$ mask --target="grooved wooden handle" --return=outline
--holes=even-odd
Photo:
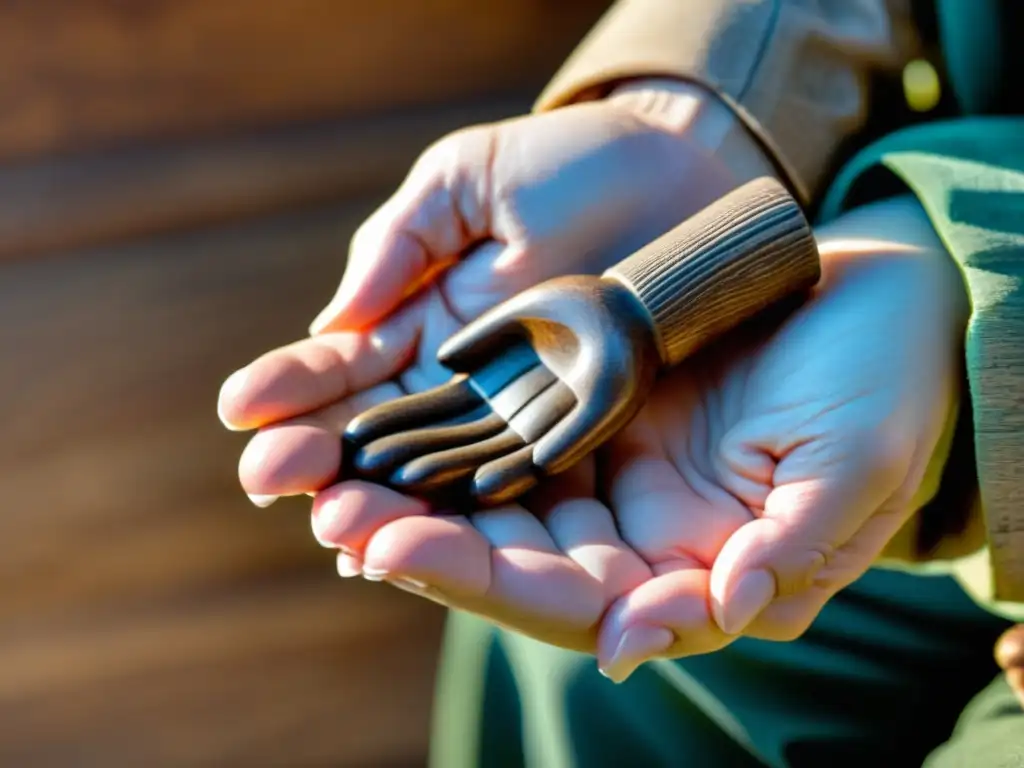
[[[767,177],[752,181],[728,194],[607,271],[604,276],[622,282],[636,294],[650,315],[662,361],[668,367],[679,363],[706,343],[746,321],[764,309],[794,293],[811,288],[820,278],[820,261],[812,230],[797,202],[778,181]]]

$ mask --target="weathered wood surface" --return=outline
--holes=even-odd
[[[412,766],[424,763],[436,652],[443,615],[440,609],[381,585],[338,580],[331,555],[313,543],[305,500],[284,500],[267,511],[250,507],[236,483],[235,463],[245,437],[224,432],[214,415],[217,388],[226,374],[258,353],[305,333],[306,325],[337,285],[350,233],[399,180],[418,151],[449,129],[519,111],[606,6],[608,0],[386,0],[376,3],[333,0],[28,0],[0,4],[0,421],[0,541],[0,766],[204,766]]]
[[[5,548],[0,571],[0,764],[33,766],[416,765],[423,756],[441,611],[380,584],[338,582],[331,558],[309,536],[308,505],[294,499],[264,511],[250,507],[237,486],[233,467],[245,437],[223,432],[215,416],[215,394],[223,375],[265,348],[297,336],[337,281],[348,235],[368,208],[365,204],[304,212],[240,226],[49,259],[7,264],[0,272],[0,401],[5,404],[0,476],[5,502],[0,529]]]
[[[206,226],[333,201],[382,196],[406,173],[412,161],[433,140],[456,128],[518,114],[529,108],[529,99],[523,98],[456,105],[427,107],[380,116],[300,125],[230,137],[212,137],[183,142],[47,157],[30,163],[0,164],[0,262],[200,226]]]
[[[538,88],[586,31],[609,0],[319,0],[20,0],[0,5],[0,159],[212,132],[230,132],[255,126],[492,96],[497,93]]]

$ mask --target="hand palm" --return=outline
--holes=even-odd
[[[554,112],[465,129],[445,137],[423,153],[397,192],[363,224],[353,239],[347,271],[337,296],[313,326],[318,331],[376,327],[387,335],[388,317],[416,286],[434,282],[422,318],[424,360],[431,357],[438,342],[455,328],[505,299],[549,278],[570,274],[597,274],[728,191],[739,182],[719,161],[679,135],[707,111],[702,97],[679,95],[671,119],[644,107],[643,100],[633,96],[567,107]]]
[[[707,652],[730,641],[729,632],[784,639],[800,634],[831,595],[862,572],[935,486],[925,479],[950,413],[959,376],[957,333],[967,309],[956,268],[943,259],[915,209],[895,209],[887,226],[916,246],[867,239],[886,230],[870,213],[848,218],[820,243],[825,274],[815,298],[767,338],[745,340],[681,367],[662,380],[636,420],[592,458],[542,487],[521,505],[464,516],[433,514],[421,502],[360,481],[330,485],[340,459],[338,435],[354,411],[391,393],[366,386],[394,374],[403,361],[391,346],[371,344],[363,334],[330,334],[275,351],[248,367],[241,379],[222,393],[222,411],[234,426],[269,425],[253,438],[242,459],[242,483],[253,493],[298,493],[321,489],[314,506],[314,528],[321,542],[340,549],[339,571],[381,578],[559,645],[595,652],[614,676],[622,677],[646,657]],[[417,329],[412,325],[399,348],[410,349]]]
[[[460,327],[499,302],[548,278],[569,274],[598,273],[736,185],[719,161],[640,116],[626,100],[577,105],[547,114],[464,130],[446,137],[424,153],[398,191],[360,229],[353,239],[348,267],[337,296],[312,325],[316,333],[337,332],[273,352],[224,384],[219,406],[221,419],[233,429],[258,428],[311,411],[340,431],[348,417],[365,407],[437,385],[451,374],[436,363],[437,347]],[[240,475],[249,492],[270,498],[318,488],[333,476],[338,458],[336,447],[310,433],[292,433],[292,446],[271,448],[259,437],[243,457]],[[700,105],[690,98],[694,118],[699,119]],[[277,468],[289,456],[293,464]],[[310,381],[309,373],[326,374]],[[328,372],[344,369],[332,379]]]
[[[746,628],[749,635],[783,639],[801,634],[829,597],[863,573],[928,492],[922,480],[953,395],[953,348],[930,341],[928,312],[897,333],[892,325],[902,313],[908,278],[920,284],[922,298],[942,295],[926,284],[916,259],[832,267],[832,285],[765,339],[736,340],[727,352],[696,359],[661,380],[639,417],[594,457],[514,506],[472,515],[429,517],[419,503],[357,484],[335,486],[316,501],[320,539],[348,547],[361,562],[397,578],[431,585],[424,594],[552,643],[595,653],[608,665],[627,628],[637,628],[628,644],[672,656],[712,651],[732,639],[719,629],[727,603],[739,601],[737,577],[758,567],[771,573],[772,604]],[[878,302],[879,312],[863,312],[867,292]]]

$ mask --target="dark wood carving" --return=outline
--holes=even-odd
[[[547,281],[506,301],[451,337],[439,350],[439,361],[456,373],[446,385],[373,408],[357,416],[346,429],[343,475],[371,480],[446,505],[470,502],[480,505],[504,504],[533,487],[541,477],[565,471],[626,425],[638,413],[659,371],[676,365],[713,340],[772,305],[815,284],[821,272],[813,234],[796,201],[774,180],[764,177],[739,188],[599,276],[572,276]]]

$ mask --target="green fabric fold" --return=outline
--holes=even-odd
[[[947,565],[973,596],[989,608],[1017,620],[1024,619],[1024,118],[984,117],[923,124],[891,134],[860,152],[841,172],[821,203],[819,217],[824,221],[893,188],[877,173],[882,168],[917,196],[946,247],[962,270],[973,310],[965,338],[966,361],[973,418],[976,465],[982,511],[988,536],[988,550]]]

